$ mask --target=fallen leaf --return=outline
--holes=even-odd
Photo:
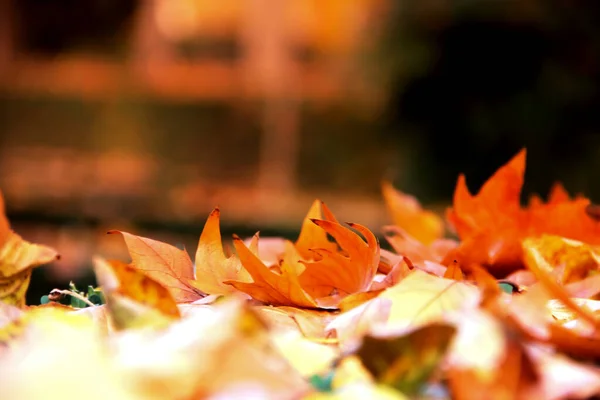
[[[555,279],[551,278],[547,271],[552,271],[552,267],[540,251],[538,247],[539,243],[534,239],[530,238],[523,241],[523,248],[525,255],[524,260],[527,267],[536,277],[540,283],[547,289],[548,293],[563,303],[575,312],[584,320],[591,324],[596,328],[600,327],[600,319],[595,317],[594,315],[585,309],[578,306],[572,299],[564,288]]]
[[[308,295],[300,284],[296,269],[284,261],[280,266],[281,273],[273,271],[263,264],[261,260],[247,248],[239,237],[234,236],[234,246],[242,264],[253,279],[252,283],[233,281],[224,282],[262,302],[274,305],[293,305],[301,307],[316,308],[317,304],[312,297]]]
[[[537,200],[531,201],[530,206],[524,209],[520,207],[520,196],[525,168],[526,151],[522,150],[506,164],[499,169],[483,186],[477,195],[473,196],[468,190],[464,175],[459,177],[455,191],[452,208],[448,209],[446,214],[449,221],[456,231],[461,240],[460,246],[448,254],[443,263],[446,265],[456,258],[461,265],[478,264],[485,266],[497,277],[503,277],[523,266],[521,242],[525,237],[535,237],[545,234],[561,236],[595,245],[600,244],[600,222],[591,217],[586,211],[590,201],[582,197],[571,199],[561,186],[555,186],[548,202],[544,204]]]
[[[384,237],[398,255],[406,257],[411,260],[412,263],[421,267],[427,262],[433,262],[438,263],[442,262],[447,255],[458,246],[458,242],[450,239],[442,239],[436,240],[427,246],[411,236],[407,231],[395,226],[383,226]]]
[[[333,222],[338,222],[324,203],[319,200],[315,200],[312,205],[302,224],[300,233],[295,243],[295,247],[303,260],[312,260],[317,255],[312,251],[321,249],[332,252],[337,250],[336,244],[328,240],[327,233],[324,229],[313,222],[313,220],[327,220]]]
[[[429,210],[424,210],[416,198],[410,195],[401,192],[397,190],[388,182],[382,182],[382,192],[388,211],[392,217],[394,224],[406,231],[409,235],[425,245],[429,245],[434,241],[441,238],[444,233],[444,223],[441,217]]]
[[[159,282],[169,290],[176,302],[180,303],[193,301],[203,297],[202,293],[191,285],[190,281],[194,280],[194,266],[187,252],[165,243],[147,238],[136,236],[126,232],[118,231],[110,231],[109,234],[116,233],[122,234],[132,259],[132,266]]]
[[[217,207],[210,214],[200,237],[195,259],[195,264],[196,278],[188,281],[191,286],[204,293],[216,295],[225,295],[234,292],[235,288],[223,282],[232,280],[249,283],[253,280],[243,267],[239,259],[234,255],[228,257],[224,254],[219,224],[220,212]],[[255,243],[250,243],[250,247],[258,245]],[[256,242],[258,238],[254,237],[252,241]]]
[[[464,280],[464,275],[459,264],[456,262],[452,262],[447,268],[446,272],[445,272],[443,277],[449,279],[451,279],[459,281]]]
[[[312,262],[303,262],[306,268],[299,278],[300,283],[306,292],[316,299],[332,296],[342,298],[350,294],[368,290],[371,283],[377,271],[379,263],[379,245],[375,236],[364,226],[357,224],[347,224],[359,232],[366,238],[366,242],[356,233],[336,222],[321,220],[312,220],[315,224],[335,239],[339,245],[348,255],[323,249],[315,250],[322,258]]]
[[[32,269],[41,265],[49,263],[59,258],[58,253],[53,249],[49,247],[30,243],[11,230],[8,220],[5,215],[4,202],[1,192],[0,195],[0,301],[20,307],[25,306],[25,297],[30,281]]]
[[[108,262],[97,256],[94,260],[94,271],[105,296],[112,321],[116,329],[141,328],[163,328],[181,317],[176,303],[169,291],[158,282],[133,267],[118,261]]]
[[[368,336],[363,339],[363,343],[356,353],[364,365],[371,373],[379,383],[391,386],[408,395],[416,395],[421,391],[441,362],[456,332],[455,328],[451,325],[439,323],[434,323],[416,329],[401,336],[393,338]]]
[[[528,238],[528,245],[533,246],[540,252],[542,257],[549,262],[545,265],[551,268],[545,272],[551,273],[555,268],[560,267],[564,270],[559,282],[565,284],[577,281],[587,277],[592,272],[597,272],[600,261],[600,255],[596,253],[594,248],[584,243],[558,236],[547,235],[543,235],[535,238]]]

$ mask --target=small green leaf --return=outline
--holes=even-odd
[[[312,375],[309,379],[311,384],[317,391],[322,392],[332,392],[333,388],[332,387],[333,379],[335,375],[335,371],[331,369],[328,373],[320,375]]]
[[[88,297],[89,301],[96,305],[101,305],[105,304],[104,299],[101,293],[96,293],[98,294],[94,294]]]
[[[71,296],[71,301],[70,305],[75,308],[86,308],[87,306],[87,304],[79,299]]]
[[[510,282],[503,281],[498,283],[502,291],[506,293],[511,294],[519,293],[519,287],[514,284]]]

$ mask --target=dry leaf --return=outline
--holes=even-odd
[[[324,203],[319,200],[315,200],[310,208],[308,213],[304,219],[299,236],[295,243],[295,247],[303,260],[313,260],[316,254],[312,251],[320,249],[332,252],[337,251],[337,245],[329,241],[327,236],[327,232],[312,221],[315,220],[327,220],[333,222],[338,222]]]
[[[248,273],[243,267],[239,259],[234,254],[228,257],[224,254],[219,224],[220,212],[217,207],[210,214],[200,237],[195,259],[196,271],[196,276],[195,280],[188,280],[189,284],[198,290],[207,294],[222,295],[228,294],[234,292],[235,288],[223,282],[233,280],[248,283],[252,282],[252,279]],[[250,247],[257,246],[257,243],[250,243]],[[256,242],[258,238],[254,237],[252,241]]]
[[[456,332],[455,328],[449,324],[433,323],[406,333],[401,336],[392,338],[386,337],[381,338],[369,336],[365,337],[357,353],[363,364],[371,373],[379,383],[391,386],[408,395],[415,395],[419,393],[439,366]]]
[[[38,266],[49,263],[59,258],[58,254],[54,249],[41,245],[33,244],[23,239],[17,234],[11,230],[5,214],[4,201],[0,192],[0,301],[9,304],[15,305],[22,308],[25,304],[25,297],[29,284],[31,276],[31,270]]]
[[[447,255],[458,246],[458,242],[448,239],[439,239],[427,246],[411,236],[404,230],[395,226],[384,226],[383,231],[386,239],[390,244],[396,253],[409,259],[415,265],[421,267],[427,262],[433,262],[437,263],[442,262]]]
[[[359,232],[366,238],[366,242],[356,233],[336,222],[321,220],[312,220],[315,224],[333,237],[346,254],[338,252],[332,252],[325,249],[315,250],[322,258],[313,262],[305,262],[306,269],[300,276],[300,282],[303,288],[315,299],[328,297],[341,298],[353,293],[364,291],[368,289],[377,271],[379,263],[379,245],[375,236],[364,226],[357,224],[347,224]]]
[[[299,282],[297,272],[295,268],[284,261],[280,266],[281,273],[273,271],[263,264],[261,260],[247,248],[239,237],[234,236],[234,246],[242,264],[252,277],[253,281],[252,283],[233,281],[224,282],[231,285],[237,289],[251,296],[255,299],[273,305],[292,305],[311,308],[316,308],[318,304],[304,290]]]
[[[175,320],[180,319],[180,312],[170,292],[158,282],[133,267],[118,261],[106,261],[96,256],[94,260],[94,268],[96,276],[105,296],[110,313],[111,319],[117,329],[140,328],[162,328],[167,326]]]
[[[459,247],[447,255],[444,263],[447,264],[456,258],[462,266],[474,263],[486,266],[497,276],[504,276],[522,267],[522,249],[519,242],[527,237],[536,237],[543,234],[563,236],[595,245],[600,244],[600,223],[588,214],[589,200],[580,197],[571,200],[562,187],[555,186],[548,203],[532,202],[529,208],[523,210],[520,205],[520,197],[525,167],[526,151],[522,150],[487,181],[476,196],[471,195],[466,185],[465,177],[461,175],[456,186],[452,208],[447,211],[447,217],[462,241]]]
[[[409,235],[425,245],[430,244],[444,235],[444,223],[441,217],[430,211],[424,210],[416,198],[396,190],[389,182],[383,182],[382,187],[382,191],[385,202],[389,212],[395,225],[406,231]]]
[[[165,243],[119,231],[111,231],[108,233],[118,233],[122,234],[132,259],[132,266],[159,282],[169,290],[177,303],[191,302],[202,297],[202,293],[191,285],[190,281],[194,280],[194,266],[187,252]]]

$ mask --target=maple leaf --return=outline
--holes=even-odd
[[[426,245],[415,239],[402,229],[396,226],[385,226],[383,229],[384,237],[392,247],[396,253],[409,259],[413,264],[423,268],[427,262],[433,262],[438,263],[443,261],[447,254],[458,246],[458,242],[450,239],[439,239],[434,241],[430,244]]]
[[[205,293],[220,295],[224,295],[234,292],[235,288],[223,282],[233,280],[240,282],[251,283],[252,279],[249,273],[245,270],[240,261],[234,254],[228,257],[224,253],[219,223],[220,215],[220,211],[217,207],[211,213],[208,218],[200,237],[195,258],[196,272],[196,279],[188,281],[191,286]],[[255,236],[250,246],[256,249],[258,237]]]
[[[394,188],[390,182],[382,182],[382,191],[385,202],[394,224],[407,232],[411,236],[425,245],[429,245],[434,241],[441,238],[444,233],[444,222],[441,217],[431,211],[423,209],[421,205],[415,197],[401,192]]]
[[[319,200],[315,200],[304,219],[302,225],[300,233],[295,243],[295,247],[299,255],[305,260],[313,259],[316,255],[314,250],[322,249],[333,252],[337,250],[337,245],[329,241],[327,235],[327,231],[312,221],[315,220],[325,220],[337,223],[337,220],[331,212],[323,202]]]
[[[520,197],[525,167],[526,151],[522,150],[489,179],[475,196],[469,192],[464,175],[459,176],[454,195],[453,206],[446,211],[448,220],[454,228],[461,240],[459,247],[449,252],[443,263],[447,265],[456,258],[461,265],[467,267],[471,264],[478,264],[486,266],[497,276],[504,276],[523,266],[521,241],[526,237],[548,234],[556,235],[593,244],[600,244],[600,223],[588,214],[589,200],[582,197],[571,199],[562,186],[554,185],[549,201],[545,204],[535,197],[531,200],[529,208],[521,208]]]
[[[178,303],[189,302],[196,300],[202,297],[202,293],[190,284],[190,281],[194,280],[194,266],[187,252],[165,243],[147,238],[142,237],[121,231],[109,231],[108,234],[119,233],[123,236],[131,257],[133,267],[143,272],[169,289],[173,297]]]
[[[160,328],[166,326],[175,320],[180,318],[180,313],[176,303],[168,289],[155,280],[144,274],[139,270],[119,261],[106,261],[96,256],[94,260],[94,269],[98,280],[106,297],[109,311],[116,328],[118,329],[155,327]]]
[[[300,276],[300,282],[303,288],[314,298],[318,299],[331,296],[338,297],[344,297],[350,294],[364,291],[368,289],[377,271],[379,263],[379,244],[376,238],[370,230],[359,224],[347,223],[351,227],[358,231],[366,238],[366,242],[356,233],[336,222],[314,219],[313,223],[332,236],[346,253],[334,252],[324,249],[312,249],[322,258],[312,262],[303,262],[306,268]]]
[[[28,242],[10,229],[10,226],[5,214],[4,200],[0,192],[0,301],[21,307],[25,305],[25,295],[28,288],[31,277],[32,269],[38,266],[49,263],[59,258],[58,253],[53,249],[49,247]]]
[[[253,279],[251,283],[235,281],[224,281],[228,284],[260,301],[274,305],[293,305],[303,307],[313,308],[317,306],[314,300],[303,288],[300,284],[298,277],[298,270],[289,262],[283,259],[279,267],[281,272],[271,270],[251,251],[244,244],[242,240],[238,236],[234,236],[234,246],[242,264]]]

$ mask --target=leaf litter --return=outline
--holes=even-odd
[[[11,230],[0,196],[0,384],[0,398],[33,399],[85,393],[85,398],[154,399],[353,399],[360,398],[391,399],[456,398],[461,399],[585,399],[600,396],[600,222],[594,205],[582,195],[573,197],[558,183],[554,185],[546,202],[534,195],[525,208],[519,203],[527,153],[523,150],[493,175],[474,196],[467,187],[465,176],[459,176],[452,204],[443,216],[423,207],[416,198],[383,182],[383,201],[389,212],[391,224],[382,230],[393,251],[382,250],[373,231],[358,223],[340,223],[325,204],[317,199],[309,209],[295,242],[279,238],[233,238],[234,253],[225,252],[220,229],[220,209],[211,211],[200,237],[193,262],[187,250],[119,230],[129,251],[132,262],[94,258],[94,269],[100,287],[81,292],[74,285],[68,290],[55,289],[37,305],[24,304],[32,268],[57,260],[58,252],[46,246],[29,243]]]

